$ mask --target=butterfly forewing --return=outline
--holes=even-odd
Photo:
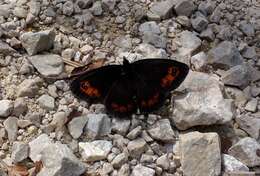
[[[74,94],[80,98],[88,100],[103,100],[106,96],[111,86],[112,85],[117,81],[118,75],[120,75],[121,70],[123,66],[117,65],[109,65],[111,66],[106,66],[102,67],[83,73],[72,81],[70,87],[71,85],[71,90]]]

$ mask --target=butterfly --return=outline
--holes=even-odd
[[[70,85],[71,90],[77,97],[91,102],[95,101],[99,102],[103,102],[108,113],[120,117],[128,116],[134,113],[139,109],[140,113],[146,114],[155,110],[162,106],[165,100],[171,91],[177,88],[184,80],[189,72],[189,68],[186,64],[170,59],[145,59],[136,61],[131,63],[126,59],[124,57],[123,65],[110,65],[104,66],[91,70],[83,72],[73,79]]]

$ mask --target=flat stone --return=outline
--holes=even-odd
[[[42,80],[40,78],[37,78],[33,79],[26,79],[18,86],[17,93],[17,97],[23,97],[27,96],[32,98],[33,97],[38,94],[38,92],[42,84]]]
[[[191,63],[194,67],[196,71],[200,71],[206,68],[207,64],[207,56],[204,52],[201,52],[197,53],[198,54],[192,56],[191,59]]]
[[[78,160],[77,158],[70,149],[67,145],[57,142],[54,144],[50,144],[45,147],[41,152],[42,157],[41,158],[41,162],[42,160],[43,167],[37,175],[38,176],[44,176],[49,175],[47,176],[66,175],[71,175],[75,176],[83,174],[86,170],[86,164]]]
[[[195,8],[195,6],[192,1],[186,0],[178,0],[177,4],[176,2],[175,8],[174,8],[176,13],[178,13],[176,14],[180,16],[182,15],[186,16],[190,16],[194,10]]]
[[[87,125],[86,125],[84,130],[87,132],[87,136],[93,139],[98,138],[96,137],[101,136],[109,134],[111,131],[111,119],[105,114],[88,114],[87,117],[88,120]]]
[[[247,111],[252,112],[256,112],[257,110],[258,100],[255,98],[253,98],[246,104],[245,109]]]
[[[207,28],[208,22],[207,18],[203,15],[199,13],[198,12],[198,16],[197,14],[194,18],[191,18],[191,22],[192,26],[196,31],[200,32]]]
[[[133,169],[132,174],[131,172],[131,176],[154,176],[155,174],[155,170],[148,167],[144,166],[140,164],[136,165]]]
[[[38,55],[32,56],[28,58],[32,64],[37,70],[42,75],[46,77],[52,77],[59,76],[63,71],[63,69],[64,67],[62,58],[58,55],[52,54],[47,54],[43,55]]]
[[[12,113],[13,109],[13,102],[10,100],[0,100],[0,117],[7,117]]]
[[[123,176],[129,176],[130,174],[130,168],[129,164],[125,164],[119,169],[118,174],[118,175]]]
[[[134,139],[142,133],[142,127],[140,126],[138,126],[132,130],[127,134],[127,138],[134,140],[132,139]]]
[[[170,161],[168,157],[167,158],[167,154],[165,154],[161,156],[156,160],[156,165],[164,169],[164,170],[168,170],[170,166]]]
[[[235,119],[240,128],[247,132],[249,135],[257,140],[260,139],[260,118],[255,117],[251,115],[240,115],[235,118],[237,119]]]
[[[245,47],[242,51],[242,56],[248,59],[252,59],[256,57],[257,55],[255,48],[256,47]]]
[[[14,142],[13,146],[12,147],[12,151],[11,158],[13,162],[13,163],[17,163],[22,161],[28,157],[29,155],[29,145],[27,143],[19,142]]]
[[[132,141],[129,142],[127,146],[128,149],[131,157],[135,158],[139,158],[141,154],[145,151],[146,145],[146,143],[144,139],[140,138],[139,138],[137,139],[136,139]]]
[[[54,110],[55,106],[55,99],[52,97],[46,94],[43,95],[37,99],[37,101],[42,108],[49,111]]]
[[[112,121],[112,126],[111,130],[116,133],[120,134],[124,136],[128,131],[130,126],[131,121],[127,119],[125,119],[113,118]]]
[[[14,115],[19,117],[19,115],[25,115],[26,111],[27,113],[28,108],[26,102],[24,98],[17,98],[14,103],[13,114]]]
[[[163,142],[173,142],[175,139],[175,135],[173,130],[172,129],[169,119],[162,119],[158,121],[157,120],[156,124],[151,127],[148,131],[148,132],[152,138]]]
[[[167,44],[166,38],[162,35],[159,35],[151,32],[147,32],[143,34],[142,39],[144,43],[152,44],[153,45],[157,48],[166,48],[166,44]]]
[[[19,18],[26,18],[26,17],[28,13],[28,11],[23,7],[15,7],[13,11],[13,14]]]
[[[33,55],[39,52],[46,51],[50,49],[53,45],[53,44],[55,37],[55,32],[52,30],[45,30],[47,31],[42,31],[34,33],[32,32],[27,32],[23,34],[22,34],[20,39],[22,43],[23,46],[26,50],[29,55]]]
[[[210,64],[215,68],[229,69],[230,68],[237,65],[241,65],[243,63],[243,59],[239,52],[239,51],[232,42],[227,41],[223,41],[215,47],[209,50],[208,55],[209,64]]]
[[[200,37],[203,39],[205,39],[211,42],[214,41],[215,37],[215,35],[211,27],[209,27],[207,28],[200,33]]]
[[[244,138],[239,140],[237,143],[230,147],[229,151],[228,149],[228,154],[234,157],[243,163],[250,167],[260,166],[260,157],[258,153],[259,153],[260,149],[260,145],[254,138],[246,137]]]
[[[41,159],[41,153],[45,147],[49,146],[50,144],[51,146],[51,141],[47,134],[42,134],[35,139],[30,142],[29,143],[30,151],[29,156],[32,161],[37,162],[35,161],[40,161]]]
[[[201,125],[225,124],[230,122],[234,116],[233,99],[224,99],[222,91],[222,85],[217,76],[210,76],[204,73],[190,71],[184,82],[182,84],[180,88],[189,90],[186,96],[181,97],[175,99],[172,119],[178,129],[183,130],[187,129],[194,126]]]
[[[136,47],[136,51],[137,53],[142,55],[145,58],[167,58],[167,54],[165,50],[161,48],[155,48],[153,45],[145,43],[143,43],[141,44]]]
[[[159,34],[161,33],[159,25],[154,21],[147,21],[149,22],[142,23],[139,27],[139,31],[142,35],[143,34],[147,32],[150,32],[155,34]]]
[[[221,159],[220,142],[219,137],[217,133],[204,133],[194,132],[190,132],[185,134],[180,135],[181,158],[181,164],[184,176],[185,175],[192,175],[209,176],[213,176],[220,175],[221,169]]]
[[[154,2],[151,7],[150,10],[152,13],[160,17],[160,19],[166,19],[170,17],[171,17],[172,13],[172,11],[176,3],[176,1],[174,0],[167,0],[159,2]]]
[[[0,42],[0,53],[4,54],[5,55],[9,55],[16,52],[16,50],[15,50],[6,43],[1,41]]]
[[[199,4],[198,9],[200,12],[207,16],[213,13],[214,10],[216,6],[216,3],[215,2],[210,0],[211,1],[203,1]]]
[[[223,154],[222,153],[222,158],[223,164],[222,162],[223,167],[223,171],[226,172],[242,171],[247,171],[245,172],[249,171],[249,168],[244,164],[232,156],[231,155]]]
[[[117,155],[113,160],[111,164],[112,164],[114,168],[119,168],[128,161],[128,156],[124,153],[120,153],[122,154]]]
[[[18,119],[15,117],[10,116],[10,117],[7,118],[3,123],[4,127],[7,132],[9,142],[14,142],[16,140],[18,131],[18,127],[17,123]]]
[[[112,148],[112,142],[110,141],[100,140],[96,140],[98,141],[88,142],[81,142],[79,143],[79,147],[81,152],[81,156],[82,156],[84,160],[89,161],[97,161],[102,160],[107,158],[107,156],[111,150]]]
[[[255,30],[253,25],[249,23],[248,23],[245,21],[241,21],[239,25],[240,30],[246,35],[249,36],[254,36],[255,34]]]
[[[69,132],[74,139],[76,139],[80,137],[83,132],[83,130],[86,124],[88,119],[87,116],[81,116],[79,117],[73,118],[68,124],[68,128]]]

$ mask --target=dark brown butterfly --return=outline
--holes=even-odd
[[[111,65],[105,66],[84,72],[71,81],[71,91],[80,98],[89,101],[100,101],[104,103],[108,113],[121,117],[130,115],[134,113],[139,109],[141,113],[147,113],[157,109],[161,106],[168,95],[169,95],[170,91],[176,89],[183,81],[189,72],[189,68],[186,64],[176,61],[168,59],[147,59],[141,60],[131,63],[124,58],[123,65]]]

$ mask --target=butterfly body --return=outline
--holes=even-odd
[[[131,63],[124,59],[123,65],[109,65],[85,72],[71,82],[71,91],[77,96],[88,101],[100,101],[104,103],[108,112],[117,116],[128,116],[134,113],[139,109],[141,113],[148,113],[160,107],[170,92],[178,87],[188,74],[189,69],[187,65],[183,63],[168,59],[147,59],[141,60]]]

